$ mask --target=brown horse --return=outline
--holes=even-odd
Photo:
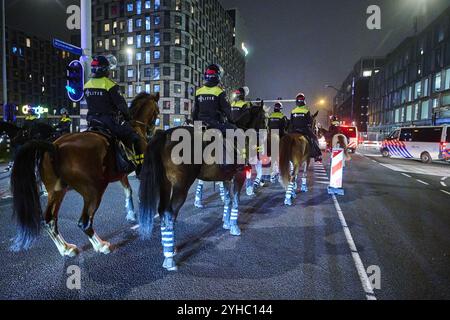
[[[223,228],[230,231],[232,236],[238,236],[242,233],[238,225],[240,193],[246,178],[246,168],[238,165],[228,165],[226,170],[219,164],[193,164],[194,162],[177,165],[172,157],[172,152],[178,143],[178,139],[174,138],[178,130],[186,130],[190,132],[188,142],[194,149],[194,138],[202,140],[202,137],[195,136],[193,127],[186,127],[157,132],[148,145],[141,176],[139,220],[141,233],[145,238],[151,235],[154,216],[159,214],[161,221],[161,234],[164,257],[163,267],[170,271],[176,271],[177,267],[174,260],[175,250],[175,230],[174,226],[179,212],[185,202],[190,188],[196,179],[207,181],[224,181],[224,197]],[[259,126],[260,113],[264,112],[263,108],[252,108],[252,112],[241,118],[237,124],[241,129],[255,128]]]
[[[280,142],[280,155],[279,166],[282,185],[286,188],[285,205],[292,206],[295,197],[297,184],[296,182],[300,167],[303,167],[303,172],[301,190],[303,192],[307,192],[308,190],[306,182],[307,172],[310,162],[310,147],[308,141],[305,136],[299,133],[291,133],[283,137]]]
[[[346,160],[351,160],[351,157],[348,151],[348,141],[347,137],[343,134],[339,133],[332,135],[330,132],[323,128],[319,128],[319,135],[324,136],[327,142],[327,145],[330,149],[338,147],[344,149],[344,153]]]
[[[66,242],[58,232],[58,212],[64,197],[69,187],[76,191],[83,197],[84,205],[78,224],[88,237],[96,251],[106,254],[110,252],[110,244],[100,239],[93,229],[94,216],[101,202],[102,197],[108,185],[112,182],[121,181],[127,197],[128,218],[132,218],[134,214],[131,188],[126,174],[117,172],[115,151],[116,147],[110,144],[109,140],[101,134],[90,132],[82,132],[64,136],[52,143],[41,141],[32,141],[23,146],[16,157],[11,177],[11,181],[13,197],[13,212],[18,225],[18,232],[12,250],[28,249],[34,240],[39,234],[42,222],[47,232],[56,245],[61,255],[66,256],[75,256],[78,252],[77,247]],[[142,92],[133,100],[131,109],[133,129],[141,136],[143,148],[147,145],[146,136],[148,127],[153,125],[159,114],[158,103],[160,94],[152,95]],[[43,216],[38,193],[36,171],[40,172],[40,177],[48,192],[48,202],[47,207]]]

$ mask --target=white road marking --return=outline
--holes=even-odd
[[[444,177],[440,180],[442,181],[446,181],[448,178],[449,177]]]
[[[329,185],[329,181],[316,181],[316,183],[321,184]]]
[[[347,224],[341,208],[335,195],[332,196],[334,202],[335,208],[337,212],[342,226],[344,231],[345,236],[351,252],[357,272],[359,276],[363,289],[366,294],[366,300],[377,300],[370,281],[366,272],[366,270],[359,254],[355,244],[349,228]]]
[[[445,190],[441,190],[441,192],[446,193],[444,194],[450,195],[450,192],[449,192]]]
[[[379,164],[391,170],[398,172],[410,173],[421,174],[425,175],[438,176],[442,177],[443,174],[447,176],[447,171],[449,175],[450,173],[450,165],[448,168],[438,167],[430,167],[424,166],[421,164],[411,162],[414,164],[385,164],[381,163]]]
[[[443,181],[440,182],[443,187],[447,187],[447,184]]]
[[[140,226],[141,225],[136,225],[132,227],[131,226],[131,230],[137,230]]]
[[[429,183],[423,181],[418,179],[416,179],[416,181],[425,185],[429,185]]]
[[[409,175],[404,173],[400,173],[403,175],[409,178],[411,178],[413,177]]]

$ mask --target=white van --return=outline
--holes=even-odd
[[[414,127],[407,127],[396,130],[389,135],[383,142],[380,151],[384,157],[396,157],[410,159],[419,159],[424,163],[430,163],[435,160],[450,160],[450,126],[446,125],[444,126]]]

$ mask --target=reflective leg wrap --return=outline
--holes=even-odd
[[[225,230],[229,230],[230,228],[230,216],[231,210],[229,206],[227,204],[225,207],[224,205],[223,222],[224,222],[223,227]]]
[[[176,271],[177,269],[174,259],[175,253],[175,241],[174,222],[172,216],[169,214],[165,214],[161,223],[161,238],[163,249],[164,256],[165,260],[164,259],[163,267],[169,271]]]
[[[294,183],[289,183],[286,193],[285,201],[285,205],[291,206],[292,205],[292,201],[294,197],[295,191],[294,187]]]
[[[225,200],[225,191],[224,187],[223,182],[219,182],[217,183],[219,187],[220,196],[222,200],[223,203]]]
[[[239,227],[238,226],[238,220],[239,210],[237,209],[232,209],[231,211],[230,224],[231,228],[230,231],[231,235],[235,236],[239,236],[241,235],[241,231]]]
[[[202,202],[202,198],[203,192],[204,182],[200,180],[197,186],[195,197],[195,204],[194,202],[195,207],[199,208],[203,208],[204,207]]]
[[[302,178],[301,191],[303,192],[307,192],[308,190],[307,184],[307,180],[306,178]]]

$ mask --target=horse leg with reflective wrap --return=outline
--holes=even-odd
[[[164,255],[164,260],[163,267],[169,271],[178,271],[174,258],[176,250],[175,249],[175,221],[181,208],[185,202],[187,197],[189,188],[185,185],[174,185],[172,192],[172,196],[169,205],[169,209],[164,212],[162,217],[161,224],[161,237]]]
[[[255,166],[257,176],[256,174],[256,176],[255,180],[253,184],[254,191],[261,187],[262,177],[263,176],[262,161],[260,160],[258,160]]]
[[[127,215],[126,216],[126,220],[132,222],[136,222],[137,220],[137,216],[134,210],[134,206],[132,194],[132,189],[127,176],[126,175],[121,179],[121,183],[124,191],[125,197],[125,207]]]
[[[227,181],[223,182],[224,192],[224,203],[223,222],[224,222],[223,227],[226,230],[230,230],[231,226],[230,225],[230,218],[232,202],[231,201],[231,182]]]
[[[61,255],[64,256],[74,257],[79,253],[78,249],[76,245],[67,243],[64,239],[59,233],[58,228],[58,215],[60,207],[66,192],[66,190],[61,190],[59,191],[53,191],[49,193],[48,204],[45,213],[45,225],[44,227],[47,233],[53,241]]]
[[[225,202],[225,190],[223,182],[217,182],[217,184],[219,187],[219,191],[222,202]]]
[[[196,190],[194,206],[197,208],[204,208],[204,206],[202,202],[203,196],[204,181],[200,180],[198,180],[198,182]]]
[[[303,164],[302,181],[301,188],[301,192],[305,192],[304,193],[308,192],[307,179],[307,173],[308,165],[308,161],[305,161]]]
[[[238,172],[235,176],[232,183],[233,185],[233,200],[231,212],[230,223],[231,228],[229,233],[234,236],[241,236],[241,231],[238,224],[239,213],[240,195],[243,186],[245,182],[245,174],[243,171],[242,173]]]
[[[88,236],[91,243],[95,251],[105,254],[109,254],[111,251],[110,247],[110,243],[102,240],[95,232],[93,228],[93,222],[95,214],[99,206],[104,192],[107,186],[102,186],[97,189],[93,188],[83,192],[84,205],[82,213],[78,225],[84,232]]]

